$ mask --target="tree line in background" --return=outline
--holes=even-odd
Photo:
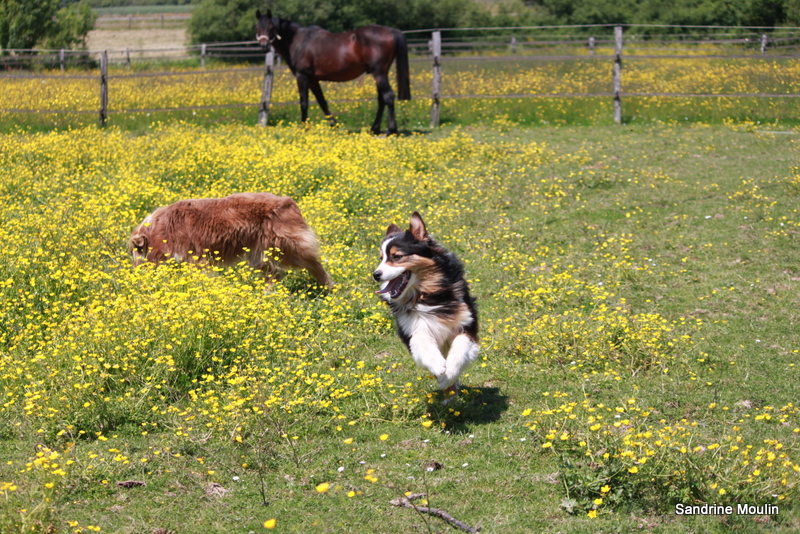
[[[800,25],[800,0],[530,0],[524,2],[526,7],[539,12],[559,24],[647,24],[688,26],[692,25],[751,26],[771,27]]]
[[[188,30],[192,43],[232,42],[254,39],[255,10],[269,8],[278,16],[306,25],[316,24],[332,31],[343,31],[372,23],[390,26],[404,30],[440,28],[556,25],[625,24],[672,25],[672,28],[644,29],[642,33],[687,33],[687,26],[699,25],[776,27],[785,26],[800,26],[800,0],[465,0],[119,0],[0,0],[0,48],[67,48],[84,46],[86,36],[93,26],[96,17],[91,8],[119,6],[198,4],[192,15]],[[593,28],[591,32],[599,34],[611,29]],[[691,33],[702,33],[702,29],[690,29]],[[573,33],[581,30],[569,29]]]
[[[201,0],[190,21],[189,32],[193,43],[248,40],[253,38],[254,12],[270,7],[275,15],[306,25],[316,24],[332,31],[343,31],[372,23],[390,26],[404,30],[435,28],[561,25],[632,24],[688,26],[698,25],[779,27],[784,26],[800,26],[800,0],[497,0],[488,2],[473,0],[276,0],[269,2],[262,0]],[[687,28],[644,29],[643,33],[684,33]],[[592,33],[611,32],[611,28],[593,28]],[[703,33],[702,29],[691,29],[691,33]],[[580,30],[568,29],[573,33]]]

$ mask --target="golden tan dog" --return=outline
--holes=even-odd
[[[318,239],[307,224],[293,199],[266,193],[238,193],[222,198],[188,199],[155,210],[134,230],[129,240],[129,250],[132,254],[134,267],[146,261],[158,263],[170,260],[207,264],[231,265],[243,259],[253,268],[262,270],[266,279],[272,281],[277,280],[286,268],[302,268],[307,270],[321,286],[333,287],[333,281],[320,263]]]

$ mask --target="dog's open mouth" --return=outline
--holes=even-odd
[[[388,283],[384,288],[376,292],[379,294],[389,294],[390,298],[395,299],[404,291],[410,280],[411,272],[406,270],[402,274],[391,280]]]

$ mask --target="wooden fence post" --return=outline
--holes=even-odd
[[[767,46],[768,38],[766,34],[762,34],[761,41],[761,46],[760,51],[762,55],[765,54]]]
[[[590,54],[593,55],[595,55],[595,37],[590,37],[589,40],[588,45],[590,50]]]
[[[59,58],[60,70],[62,73],[65,69],[65,50],[66,49],[62,48],[60,49]]]
[[[441,67],[440,63],[441,49],[441,31],[434,31],[432,37],[433,71],[432,94],[432,101],[430,125],[431,128],[439,127],[440,122],[440,108],[441,86]]]
[[[126,63],[129,68],[131,65],[130,52],[130,48],[128,47],[126,47]]]
[[[202,44],[201,45],[201,68],[205,69],[206,51],[206,44],[204,43]]]
[[[272,48],[270,47],[265,59],[265,71],[262,94],[259,111],[258,120],[258,126],[267,127],[269,108],[271,97],[274,70],[274,53]]]
[[[617,125],[622,123],[621,90],[622,49],[623,45],[623,35],[621,26],[614,27],[615,43],[615,53],[613,71],[613,88],[614,96],[613,111],[614,121]]]
[[[107,70],[108,66],[108,58],[107,51],[103,51],[100,57],[100,100],[99,125],[102,129],[105,125],[107,116],[108,96],[108,74]]]
[[[517,49],[517,44],[516,37],[512,37],[511,40],[511,51],[512,55],[516,55]]]

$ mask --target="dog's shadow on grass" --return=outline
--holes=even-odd
[[[283,278],[279,283],[283,285],[294,298],[309,300],[315,300],[327,295],[330,293],[330,289],[319,285],[313,279],[292,273]]]
[[[448,397],[440,392],[430,411],[431,419],[438,424],[444,423],[447,430],[459,433],[469,431],[470,426],[487,424],[497,421],[509,407],[508,397],[500,392],[498,387],[463,387],[457,397]]]

